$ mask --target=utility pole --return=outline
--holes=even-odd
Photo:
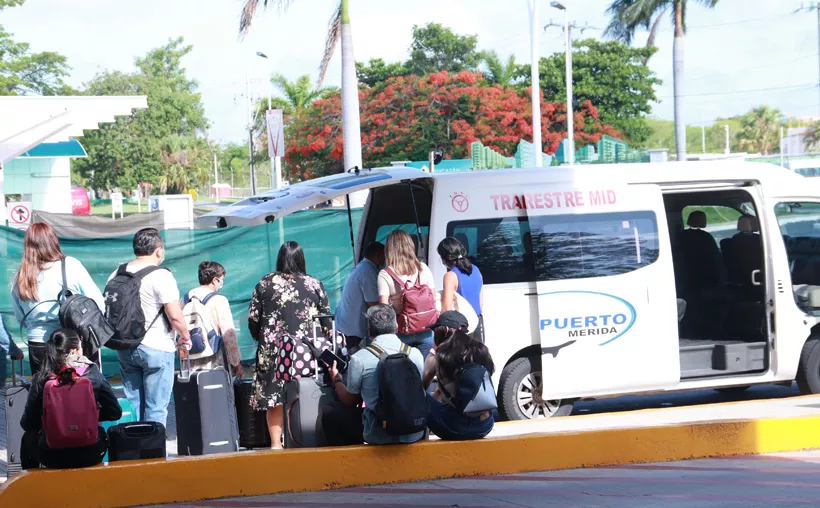
[[[278,189],[282,186],[281,169],[281,157],[276,157],[271,154],[271,180],[270,184],[272,189]],[[272,110],[272,89],[268,95],[268,111]],[[269,61],[269,57],[265,54],[261,52],[257,52],[256,55]],[[267,116],[266,114],[265,119],[266,131],[267,129]],[[272,82],[270,87],[272,88]]]
[[[784,162],[784,128],[781,124],[780,129],[780,165],[781,167],[785,167]]]
[[[248,136],[249,148],[249,171],[251,190],[251,195],[256,195],[256,190],[255,171],[253,157],[253,105],[250,93],[250,85],[249,72],[246,68],[246,88],[248,111]]]
[[[730,136],[729,125],[727,124],[728,125],[724,125],[725,133],[725,154],[728,155],[730,154]]]
[[[539,0],[528,0],[530,19],[531,65],[531,96],[532,106],[533,148],[534,153],[535,167],[542,168],[543,160],[542,132],[541,119],[541,101],[539,69],[540,54],[539,53],[540,40],[539,19]]]
[[[216,151],[213,148],[209,139],[206,136],[206,143],[208,147],[212,154],[213,158],[214,175],[215,179],[214,189],[216,201],[218,204],[220,201],[220,196],[218,172],[218,160]]]
[[[807,12],[816,11],[817,19],[818,52],[819,59],[818,62],[818,84],[820,85],[820,2],[814,1],[807,5],[803,5],[801,2],[801,7],[794,11],[795,14],[803,12]],[[820,91],[820,86],[818,87]]]
[[[705,154],[706,152],[706,144],[705,125],[704,116],[702,112],[701,116],[702,138],[702,153]]]

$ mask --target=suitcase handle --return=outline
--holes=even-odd
[[[157,424],[151,422],[146,423],[132,423],[121,427],[121,433],[123,436],[135,438],[143,438],[151,435],[155,431]]]
[[[334,314],[319,314],[313,317],[313,346],[316,347],[317,339],[317,328],[321,327],[320,319],[330,319],[332,331],[331,332],[331,345],[333,352],[338,355],[336,340],[337,333],[336,329],[335,316]],[[316,366],[314,374],[314,380],[320,385],[322,384],[322,380],[320,376],[320,372],[319,357],[315,355]]]
[[[191,363],[190,356],[187,351],[184,347],[180,347],[178,350],[180,358],[180,366],[179,379],[183,381],[188,381],[191,376]]]
[[[24,361],[22,357],[18,360],[12,359],[11,363],[12,377],[12,386],[17,386],[17,380],[18,378],[16,372],[15,365],[19,360],[20,368],[20,376],[23,377],[24,365]],[[21,381],[20,385],[22,386],[24,383]]]

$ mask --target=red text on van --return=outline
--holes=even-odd
[[[582,191],[568,191],[530,194],[500,195],[491,195],[495,210],[536,209],[569,208],[612,205],[617,203],[617,193],[612,190],[591,190],[586,192]]]

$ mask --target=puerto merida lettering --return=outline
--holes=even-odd
[[[612,190],[594,190],[586,192],[576,191],[569,191],[531,194],[501,195],[491,195],[495,210],[536,209],[571,208],[594,206],[613,205],[617,203],[617,193]]]
[[[580,316],[563,318],[547,319],[540,320],[540,327],[542,331],[551,328],[558,330],[567,330],[569,337],[582,337],[614,334],[618,333],[618,326],[627,322],[627,316],[624,314],[607,314],[595,316]]]

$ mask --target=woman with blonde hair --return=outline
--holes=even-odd
[[[425,359],[433,346],[433,332],[427,328],[434,323],[438,315],[435,304],[435,284],[431,269],[417,258],[413,240],[407,232],[399,229],[391,232],[385,243],[386,268],[380,271],[378,278],[379,303],[392,305],[396,312],[399,324],[399,338],[409,346],[418,348]],[[405,309],[406,298],[402,293],[414,293],[414,309]],[[419,303],[430,303],[429,308],[419,308]]]
[[[45,351],[45,342],[53,332],[61,328],[59,317],[59,300],[68,292],[88,297],[95,301],[102,312],[106,308],[103,296],[85,268],[77,259],[64,255],[55,232],[47,223],[35,223],[30,226],[24,237],[23,259],[15,277],[11,293],[14,313],[17,320],[25,330],[25,339],[28,343],[30,367],[33,375],[39,370]]]

